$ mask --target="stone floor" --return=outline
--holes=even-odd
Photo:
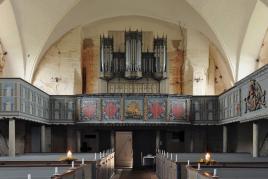
[[[147,169],[145,170],[137,170],[126,169],[122,170],[117,170],[116,175],[111,179],[157,179],[157,176],[156,176],[154,171],[152,170]]]

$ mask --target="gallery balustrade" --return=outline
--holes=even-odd
[[[212,125],[223,124],[238,121],[247,121],[261,119],[268,117],[268,111],[266,103],[266,91],[268,88],[268,65],[267,65],[240,81],[236,83],[234,87],[217,96],[195,96],[183,95],[153,94],[114,94],[108,93],[104,94],[82,95],[49,95],[23,80],[18,78],[0,78],[0,119],[8,119],[12,118],[33,121],[41,123],[68,124],[80,123],[103,124],[149,124],[166,124],[170,125],[179,124]]]

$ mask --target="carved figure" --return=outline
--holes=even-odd
[[[264,107],[266,107],[266,101],[265,99],[266,91],[262,89],[259,83],[254,80],[250,80],[249,86],[248,93],[247,97],[244,99],[245,103],[245,113],[253,111],[260,109]]]

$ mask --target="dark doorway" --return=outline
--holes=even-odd
[[[138,131],[133,131],[133,168],[142,168],[142,160],[143,156],[152,155],[154,156],[155,155],[156,145],[156,131],[152,130],[136,130]]]

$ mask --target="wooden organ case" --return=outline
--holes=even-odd
[[[157,37],[159,36],[153,38],[153,50],[151,51],[147,50],[143,52],[143,44],[142,31],[133,31],[129,30],[124,32],[124,51],[114,51],[114,40],[113,36],[107,36],[102,35],[100,38],[100,78],[107,82],[107,93],[160,93],[160,84],[161,80],[165,80],[167,77],[167,36]]]

